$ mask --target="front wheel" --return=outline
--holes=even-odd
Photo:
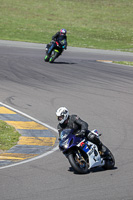
[[[45,62],[48,62],[49,60],[49,56],[47,54],[44,59]]]
[[[49,63],[53,63],[55,59],[55,57],[54,56],[50,57],[49,62]]]
[[[86,174],[88,171],[88,165],[86,160],[81,156],[79,158],[78,152],[72,152],[72,153],[68,155],[68,159],[70,163],[74,170],[75,171],[81,174]]]
[[[53,63],[55,59],[59,56],[59,51],[55,49],[52,53],[50,59],[49,58],[49,63]]]

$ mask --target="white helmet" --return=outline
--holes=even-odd
[[[63,124],[65,120],[66,121],[68,119],[69,113],[68,109],[64,107],[61,107],[56,111],[56,115],[60,124]]]

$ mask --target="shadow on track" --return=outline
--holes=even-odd
[[[54,62],[50,64],[71,64],[69,65],[73,64],[77,64],[77,63],[65,62]]]
[[[76,174],[79,175],[86,175],[87,174],[100,172],[109,171],[115,170],[118,168],[116,167],[112,168],[114,169],[106,170],[101,167],[95,168],[94,168],[90,170],[88,170],[88,173],[84,174],[80,174],[74,171],[72,167],[69,167],[68,171],[71,172],[73,172],[76,176]]]

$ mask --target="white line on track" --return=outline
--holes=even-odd
[[[21,162],[5,166],[1,167],[0,168],[1,169],[3,169],[19,165],[33,161],[39,159],[48,155],[56,151],[57,149],[58,151],[58,146],[56,146],[56,147],[49,151],[43,154],[33,158],[26,160],[25,160]],[[34,118],[22,112],[7,105],[1,102],[0,101],[0,105],[5,106],[5,107],[14,111],[26,117],[31,119],[32,120],[44,126],[45,126],[50,129],[57,133],[57,130],[54,128]]]

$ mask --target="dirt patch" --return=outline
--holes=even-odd
[[[0,149],[0,154],[5,153],[3,152],[7,152],[5,151]]]

